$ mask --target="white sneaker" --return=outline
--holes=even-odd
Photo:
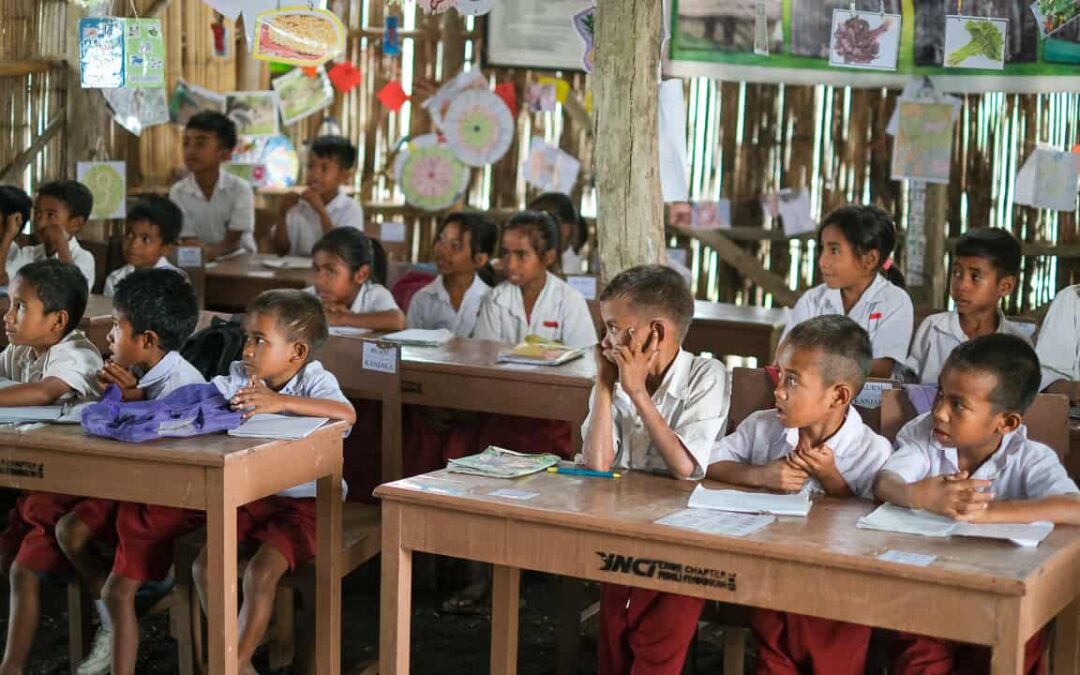
[[[110,672],[113,631],[99,628],[96,633],[90,653],[79,665],[76,671],[77,675],[106,675]]]

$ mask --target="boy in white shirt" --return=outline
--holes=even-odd
[[[95,263],[93,255],[81,247],[75,235],[85,223],[93,208],[93,196],[89,189],[77,181],[64,180],[47,183],[39,188],[34,205],[33,232],[39,244],[19,247],[13,243],[23,224],[11,220],[6,223],[0,247],[0,280],[4,281],[18,272],[20,268],[29,263],[47,258],[53,258],[76,265],[85,278],[88,290],[93,287],[95,280]]]
[[[364,228],[363,211],[359,202],[346,194],[342,188],[351,182],[357,158],[357,150],[346,138],[339,136],[320,136],[312,142],[307,167],[307,188],[300,194],[289,192],[282,200],[279,211],[279,218],[274,230],[274,247],[279,255],[310,256],[315,243],[331,229],[342,227]]]
[[[103,294],[108,297],[114,297],[118,283],[137,269],[162,268],[179,271],[166,257],[178,240],[183,223],[183,213],[172,201],[158,196],[150,196],[142,199],[129,210],[126,220],[123,247],[126,264],[110,273],[106,278]]]
[[[1042,367],[1041,389],[1051,393],[1059,393],[1068,396],[1073,405],[1080,404],[1080,285],[1074,285],[1059,291],[1050,306],[1039,331],[1036,351]]]
[[[158,399],[183,386],[191,384],[206,384],[202,374],[183,358],[178,351],[194,330],[200,313],[195,292],[182,274],[172,269],[137,269],[118,283],[113,302],[113,327],[108,336],[111,359],[98,374],[100,386],[117,385],[125,401]],[[59,544],[95,603],[102,623],[90,653],[77,669],[77,675],[97,675],[109,672],[114,632],[110,614],[101,598],[110,562],[95,554],[94,540],[116,543],[117,502],[101,499],[84,499],[57,523],[56,532]],[[158,508],[129,504],[120,508],[138,512],[140,520],[155,524]]]
[[[192,116],[185,127],[183,142],[184,163],[190,174],[171,186],[169,197],[182,210],[184,217],[180,239],[185,246],[202,246],[206,260],[210,261],[240,249],[253,253],[257,250],[253,236],[255,219],[253,190],[248,182],[223,170],[220,165],[229,159],[237,143],[237,134],[234,122],[223,114],[215,111],[203,111]]]
[[[1040,368],[1035,352],[1025,340],[1010,335],[992,334],[974,339],[956,348],[947,360],[939,378],[939,392],[932,411],[918,417],[903,428],[897,437],[897,451],[886,463],[876,480],[876,497],[904,507],[923,509],[964,521],[1019,523],[1042,521],[1080,525],[1080,493],[1051,448],[1028,439],[1022,417],[1039,390]],[[895,672],[899,675],[947,675],[990,671],[989,650],[915,635],[900,635]],[[1024,673],[1046,672],[1042,659],[1046,631],[1040,631],[1026,644]]]
[[[598,374],[590,402],[590,412],[582,427],[584,464],[591,469],[602,471],[633,469],[661,473],[681,479],[702,479],[712,445],[724,429],[729,405],[726,371],[720,362],[690,354],[680,348],[694,314],[693,297],[678,273],[662,265],[632,267],[613,278],[600,295],[601,311],[607,329],[604,339],[595,349]],[[599,646],[600,673],[680,672],[704,600],[604,582],[601,587]]]
[[[956,243],[949,293],[956,305],[955,310],[927,316],[916,332],[906,363],[898,369],[905,379],[926,384],[936,384],[943,364],[953,349],[972,338],[997,332],[1015,335],[1028,341],[1028,336],[1020,325],[1005,318],[1000,308],[1001,299],[1011,294],[1015,288],[1021,260],[1021,245],[1008,231],[998,228],[973,228],[964,233]]]
[[[873,479],[892,451],[889,442],[865,425],[852,404],[869,374],[873,353],[868,334],[849,317],[825,314],[796,325],[781,342],[776,355],[781,377],[775,391],[776,409],[755,412],[713,447],[707,477],[732,484],[789,492],[810,491],[845,498],[872,498]],[[750,623],[758,642],[759,672],[799,672],[812,666],[814,673],[862,675],[871,633],[870,628],[842,622],[768,610],[754,610]]]

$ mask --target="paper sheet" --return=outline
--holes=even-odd
[[[709,489],[699,484],[690,496],[688,504],[689,508],[699,508],[746,513],[763,513],[767,514],[805,517],[811,509],[811,503],[808,491],[792,494],[757,493],[725,489]]]
[[[443,344],[451,340],[454,336],[453,332],[446,329],[408,329],[384,335],[381,339],[387,341],[395,342],[406,345],[425,346],[435,346]]]
[[[877,556],[878,560],[893,562],[921,567],[925,567],[931,564],[938,557],[934,555],[929,555],[890,549]]]
[[[731,228],[731,202],[727,199],[719,199],[715,201],[701,201],[693,203],[692,208],[690,225],[692,229],[703,230],[722,230]]]
[[[1077,207],[1078,162],[1080,155],[1069,152],[1062,152],[1048,146],[1040,146],[1035,149],[1018,172],[1015,183],[1014,202],[1018,204],[1061,211],[1075,211]]]
[[[333,336],[348,337],[360,337],[371,333],[371,330],[363,328],[347,326],[331,326],[329,329],[329,334]]]
[[[1040,521],[1026,524],[978,524],[958,522],[946,517],[924,511],[908,509],[890,504],[884,504],[868,515],[858,520],[857,526],[861,529],[895,532],[932,537],[965,536],[1006,540],[1023,547],[1035,547],[1053,531],[1053,523]]]
[[[723,512],[701,509],[695,509],[687,508],[654,521],[658,524],[711,534],[725,536],[739,537],[754,533],[775,522],[776,518],[770,515],[759,515]]]
[[[899,122],[893,150],[891,177],[895,180],[905,179],[947,184],[950,176],[952,144],[954,125],[954,106],[950,103],[926,103],[919,101],[898,101]]]
[[[229,430],[228,435],[238,437],[278,439],[300,439],[305,437],[316,430],[329,420],[324,417],[308,417],[273,414],[255,414],[236,428]]]
[[[683,88],[683,81],[679,79],[670,79],[660,83],[658,93],[659,165],[663,202],[686,201],[689,193],[688,178],[688,164],[686,144],[686,109]]]

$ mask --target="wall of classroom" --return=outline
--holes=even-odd
[[[907,210],[905,184],[889,179],[891,142],[883,132],[898,92],[825,87],[745,84],[699,78],[686,82],[692,199],[731,198],[735,228],[729,233],[769,268],[799,287],[814,283],[813,242],[785,240],[774,223],[763,223],[758,199],[763,192],[780,187],[809,186],[814,212],[819,215],[846,201],[875,201],[895,213],[903,228]],[[957,237],[970,223],[1009,227],[1026,245],[1022,284],[1007,306],[1010,312],[1027,313],[1049,301],[1055,289],[1080,278],[1080,238],[1075,215],[1011,206],[1012,176],[1038,141],[1069,148],[1080,142],[1080,94],[1026,95],[987,94],[966,97],[954,144],[953,178],[948,189],[948,237]],[[361,162],[357,188],[370,218],[403,220],[407,224],[408,256],[427,260],[437,217],[410,209],[386,175],[394,143],[403,135],[426,132],[429,126],[426,114],[407,103],[399,113],[388,112],[374,95],[390,79],[399,78],[408,92],[417,80],[439,81],[482,60],[483,19],[463,19],[453,12],[430,18],[408,3],[393,10],[402,14],[403,55],[385,58],[379,48],[386,5],[382,0],[331,0],[350,30],[349,57],[363,72],[362,85],[338,99],[330,111],[360,146]],[[77,10],[61,0],[0,0],[0,24],[5,32],[0,51],[0,173],[12,164],[66,107],[83,111],[96,93],[79,90],[71,36]],[[180,128],[155,126],[136,138],[103,119],[88,125],[69,111],[67,122],[17,174],[6,178],[28,188],[45,179],[72,174],[75,160],[112,157],[129,161],[129,186],[167,186],[180,166]],[[590,130],[559,109],[552,113],[520,113],[514,147],[498,164],[475,171],[467,205],[503,212],[521,207],[531,195],[518,171],[531,137],[536,134],[583,159],[583,172],[575,191],[587,215],[594,212]],[[215,57],[210,47],[213,12],[199,0],[169,2],[161,14],[166,35],[169,88],[179,78],[220,91],[268,87],[269,75],[263,65],[232,53]],[[705,245],[673,238],[672,244],[690,248],[698,297],[750,304],[771,304],[771,297],[746,282]],[[535,73],[521,69],[485,68],[493,82],[515,81],[519,90]],[[112,0],[113,13],[147,13],[160,4],[159,0]],[[313,135],[322,119],[319,114],[285,129],[296,144]],[[564,74],[574,95],[583,97],[590,79],[581,74]],[[91,227],[91,236],[104,236],[116,223]],[[67,68],[47,57],[66,55]]]

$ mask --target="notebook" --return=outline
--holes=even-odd
[[[329,328],[329,334],[333,336],[350,337],[360,337],[368,334],[372,332],[370,329],[346,326],[333,326]]]
[[[537,341],[527,339],[510,350],[499,354],[497,361],[503,363],[516,363],[520,364],[557,366],[583,356],[584,350],[580,348],[572,348],[558,343]]]
[[[515,478],[543,471],[559,462],[560,458],[553,454],[541,454],[535,455],[519,453],[496,446],[488,446],[485,450],[477,454],[461,458],[449,460],[447,469],[452,472],[500,478]]]
[[[255,414],[237,427],[228,431],[228,435],[236,437],[293,440],[304,438],[327,422],[329,418],[321,417],[309,417],[272,414]]]
[[[810,511],[811,505],[809,491],[792,494],[758,493],[726,489],[709,489],[699,484],[690,496],[688,504],[689,508],[699,508],[733,512],[806,517]]]
[[[1025,524],[981,524],[958,522],[944,516],[923,511],[909,509],[891,504],[883,504],[872,513],[860,519],[857,524],[858,528],[934,537],[964,536],[1006,540],[1023,547],[1035,547],[1055,529],[1053,523],[1044,521]]]
[[[56,405],[52,406],[24,406],[0,407],[0,424],[15,424],[39,422],[54,422],[60,419],[64,413],[64,405]]]
[[[263,266],[275,269],[304,270],[311,268],[313,259],[299,256],[282,256],[280,257],[269,257],[259,260]]]
[[[450,340],[454,337],[454,333],[446,329],[407,329],[385,335],[380,339],[398,343],[403,345],[416,346],[438,346],[443,344]]]

